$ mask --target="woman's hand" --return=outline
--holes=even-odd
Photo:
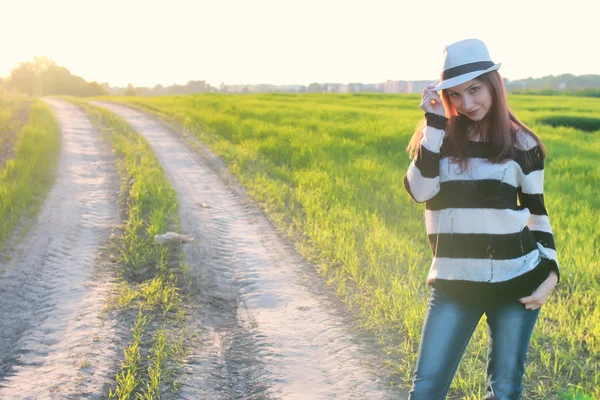
[[[420,107],[424,112],[428,112],[440,115],[445,117],[445,113],[442,100],[436,91],[431,90],[436,86],[435,82],[428,85],[423,89],[422,94],[422,101]]]
[[[520,302],[524,304],[526,309],[535,310],[541,307],[547,300],[550,294],[558,282],[558,278],[557,274],[553,271],[551,271],[547,279],[536,289],[532,295],[519,299]]]

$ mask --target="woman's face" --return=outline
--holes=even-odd
[[[492,105],[492,97],[487,84],[476,79],[474,79],[463,84],[446,89],[451,102],[459,113],[467,116],[474,121],[480,121],[487,115]]]

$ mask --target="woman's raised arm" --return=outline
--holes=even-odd
[[[410,195],[416,202],[421,203],[433,198],[440,190],[439,177],[439,172],[440,150],[444,139],[447,120],[444,116],[429,112],[425,112],[426,123],[420,143],[420,147],[415,157],[412,161],[404,178],[404,186]]]

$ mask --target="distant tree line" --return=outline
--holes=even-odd
[[[515,90],[511,93],[519,94],[534,95],[557,96],[562,96],[566,95],[568,96],[591,97],[596,97],[600,98],[600,89],[571,90],[544,89],[537,90],[529,89],[524,90]]]
[[[73,74],[66,68],[58,65],[53,61],[45,57],[36,57],[31,61],[21,62],[14,68],[6,79],[0,79],[0,85],[4,90],[15,91],[34,96],[39,96],[60,94],[78,96],[94,96],[106,94],[106,92],[101,85],[96,82],[87,82],[82,78]]]
[[[552,75],[539,78],[530,78],[506,82],[507,91],[515,93],[549,95],[565,95],[595,97],[600,97],[600,75],[582,75],[578,76],[570,74],[564,74],[556,76]]]
[[[278,92],[309,93],[401,93],[420,93],[423,87],[430,83],[429,79],[421,81],[390,81],[376,84],[353,82],[347,84],[335,83],[311,83],[307,86],[301,85],[284,85],[280,86],[264,84],[256,85],[226,85],[222,83],[219,87],[219,93],[255,93]],[[569,74],[555,76],[551,75],[539,78],[530,78],[511,81],[506,78],[502,78],[509,93],[519,93],[549,95],[562,95],[600,97],[600,75],[585,75],[577,76]],[[387,86],[389,82],[396,84],[389,91]]]
[[[174,94],[188,94],[210,92],[216,92],[220,91],[203,80],[193,80],[184,85],[175,84],[167,87],[158,84],[151,88],[147,87],[135,87],[130,83],[126,88],[118,87],[111,87],[106,83],[101,86],[112,95],[136,96],[176,95]]]
[[[126,87],[112,87],[107,83],[87,82],[82,78],[73,74],[66,68],[45,57],[34,57],[32,61],[21,62],[12,70],[10,76],[4,79],[0,78],[0,90],[15,91],[38,96],[60,94],[79,96],[95,96],[107,94],[131,96],[146,96],[188,94],[208,92],[231,93],[255,93],[278,92],[315,93],[329,92],[333,93],[344,92],[384,92],[382,84],[374,84],[352,83],[344,85],[338,83],[328,84],[321,84],[314,82],[307,86],[301,85],[288,85],[278,86],[269,84],[247,85],[226,85],[222,83],[217,89],[203,80],[192,80],[184,85],[175,84],[170,86],[155,85],[154,87],[134,87],[131,83]],[[513,93],[549,95],[565,95],[595,97],[600,97],[600,75],[580,75],[564,74],[556,76],[551,75],[540,78],[530,78],[511,81],[504,77],[504,82],[508,92]],[[412,81],[412,88],[415,93],[420,92],[420,83],[426,84],[430,81]]]

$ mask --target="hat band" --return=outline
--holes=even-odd
[[[485,70],[495,65],[495,63],[491,61],[481,61],[462,65],[445,70],[442,74],[442,80],[447,80],[454,77],[468,73],[481,70]]]

